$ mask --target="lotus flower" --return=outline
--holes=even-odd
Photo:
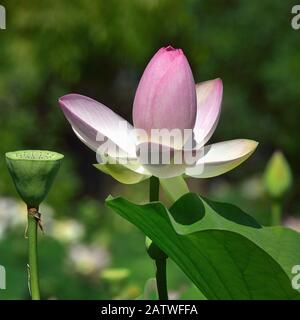
[[[254,152],[258,143],[252,140],[240,139],[205,145],[212,135],[217,125],[220,116],[223,88],[221,79],[216,79],[200,83],[195,85],[194,78],[187,59],[181,49],[175,49],[169,46],[158,51],[151,60],[145,70],[137,89],[133,105],[133,126],[125,120],[101,103],[82,95],[76,94],[69,94],[58,99],[61,108],[79,139],[97,153],[98,162],[95,166],[102,171],[112,176],[120,182],[129,184],[136,183],[153,175],[160,178],[169,178],[184,174],[188,176],[199,178],[213,177],[224,173],[234,168],[243,162]],[[173,133],[165,140],[163,133]],[[161,161],[166,154],[169,161]]]

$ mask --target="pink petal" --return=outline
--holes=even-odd
[[[156,55],[151,60],[144,72],[137,89],[134,101],[133,110],[133,120],[135,128],[144,129],[150,137],[151,129],[166,129],[170,130],[175,129],[181,130],[188,129],[192,130],[195,123],[197,107],[196,104],[196,93],[193,75],[186,57],[180,49],[174,49],[170,47],[160,49]],[[180,147],[182,147],[182,141],[180,141]]]
[[[208,81],[196,84],[197,102],[197,115],[196,122],[194,128],[194,137],[197,143],[203,146],[210,138],[215,130],[220,116],[223,88],[222,80],[218,78],[218,79]]]
[[[128,155],[130,157],[136,157],[135,149],[136,149],[134,137],[132,133],[133,127],[125,120],[104,105],[92,99],[82,95],[76,94],[69,94],[60,98],[59,101],[62,110],[77,136],[89,147],[94,151],[98,151],[100,146],[109,145],[109,150],[105,151],[112,156],[116,156],[116,154]]]

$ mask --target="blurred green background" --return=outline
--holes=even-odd
[[[25,208],[18,198],[6,167],[4,152],[22,149],[49,149],[65,154],[65,160],[45,205],[41,208],[45,226],[45,235],[40,236],[41,291],[44,299],[74,299],[135,298],[141,294],[147,280],[154,275],[154,267],[144,250],[144,237],[138,230],[105,207],[104,200],[109,194],[122,195],[136,202],[147,202],[148,182],[133,186],[120,185],[94,168],[95,155],[76,138],[58,106],[57,99],[67,93],[74,92],[86,95],[100,101],[130,121],[133,98],[140,77],[148,61],[159,48],[170,44],[183,49],[189,59],[196,82],[222,77],[224,85],[223,109],[219,125],[211,141],[221,141],[236,138],[249,138],[260,142],[259,148],[251,158],[239,168],[221,177],[201,180],[190,179],[189,184],[193,191],[216,200],[232,202],[257,218],[260,223],[268,225],[270,221],[270,203],[263,186],[261,178],[267,162],[274,150],[282,150],[291,165],[295,183],[284,203],[284,222],[299,228],[297,215],[300,211],[299,148],[300,125],[300,32],[291,28],[291,9],[295,2],[278,0],[252,1],[222,0],[72,0],[32,0],[24,1],[8,0],[1,3],[6,8],[7,30],[0,30],[0,184],[0,264],[7,268],[7,290],[0,290],[0,299],[29,299],[27,287],[27,249],[24,234],[26,223]],[[181,297],[190,291],[190,283],[178,268],[170,261],[169,286],[172,297]]]

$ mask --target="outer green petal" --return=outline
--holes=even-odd
[[[130,169],[124,165],[122,164],[112,164],[107,163],[103,164],[94,164],[95,167],[99,170],[105,173],[110,175],[115,179],[120,182],[126,184],[135,184],[140,182],[150,177],[150,175],[139,173]]]
[[[172,203],[176,201],[182,196],[187,193],[189,193],[189,189],[183,177],[179,176],[177,177],[165,179],[163,178],[158,179],[160,180],[160,184],[166,195],[172,202]]]

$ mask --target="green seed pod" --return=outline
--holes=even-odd
[[[274,199],[281,199],[287,192],[291,188],[293,179],[291,170],[289,164],[281,151],[276,151],[272,156],[267,165],[264,175],[264,182],[266,190],[270,196]]]
[[[5,155],[9,171],[12,177],[13,181],[20,196],[27,205],[29,207],[33,207],[37,208],[45,198],[49,191],[56,175],[59,169],[64,156],[58,153],[44,150],[25,150],[21,151],[9,152]]]

